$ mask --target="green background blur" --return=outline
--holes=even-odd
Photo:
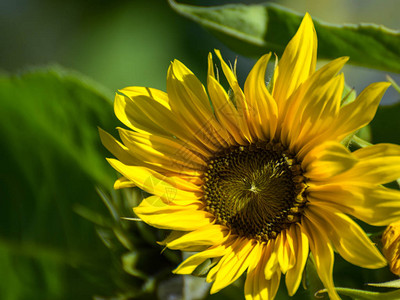
[[[2,0],[0,15],[1,37],[0,56],[0,68],[6,71],[20,71],[29,67],[56,63],[78,71],[92,78],[113,92],[120,88],[131,85],[150,86],[165,90],[166,70],[170,61],[176,58],[182,61],[196,74],[203,79],[205,78],[206,60],[208,52],[217,47],[226,50],[221,43],[197,25],[179,16],[170,9],[166,1],[158,0],[136,1],[105,1],[19,0],[10,1]],[[393,29],[400,29],[398,13],[400,4],[398,0],[385,0],[377,2],[373,0],[331,1],[305,0],[284,0],[275,2],[301,13],[309,12],[312,16],[331,23],[358,23],[362,22],[382,24]],[[373,80],[384,80],[386,73],[373,71],[362,68],[346,68],[349,73],[346,79],[350,86],[355,86],[359,91]],[[201,5],[213,5],[229,3],[261,3],[266,1],[255,0],[251,1],[225,0],[187,0],[180,2]],[[240,74],[243,80],[253,61],[242,59],[238,65],[246,70]],[[235,53],[224,51],[224,55],[231,60],[237,57]],[[396,94],[389,92],[388,98]]]
[[[0,0],[0,69],[4,76],[0,88],[0,299],[90,299],[95,296],[99,299],[121,299],[116,291],[129,290],[129,286],[140,286],[137,280],[121,275],[118,257],[123,251],[103,244],[93,223],[82,217],[85,210],[97,213],[94,218],[110,215],[94,188],[99,185],[110,192],[116,175],[103,158],[109,155],[99,143],[96,125],[112,133],[119,124],[113,114],[112,101],[115,90],[132,85],[153,87],[165,90],[166,71],[171,60],[180,59],[205,83],[207,54],[215,48],[221,49],[224,56],[231,61],[237,56],[199,26],[179,16],[170,9],[166,1],[122,1]],[[289,1],[274,1],[302,13],[308,11],[314,17],[333,23],[350,23],[369,22],[381,24],[393,29],[399,29],[400,0]],[[344,70],[347,83],[359,91],[371,82],[385,79],[386,72],[348,66]],[[35,75],[20,81],[14,75],[56,65],[60,66],[54,70],[74,70],[82,74],[94,92],[90,93],[67,75],[59,76]],[[254,61],[248,58],[238,57],[238,77],[242,83]],[[242,291],[233,290],[211,297],[218,299],[242,299]],[[172,259],[150,263],[150,268],[156,269],[162,266],[170,271],[177,262]],[[154,245],[156,239],[151,239],[141,248],[153,255],[159,255],[161,248]],[[245,1],[199,1],[184,2],[201,5],[212,5]],[[398,95],[390,88],[384,99],[384,104],[398,101]],[[158,293],[161,299],[173,299],[174,294]],[[78,102],[67,101],[72,94]],[[41,84],[46,92],[34,89]],[[128,206],[124,216],[132,216]],[[390,74],[399,83],[400,76]],[[246,1],[246,3],[259,3],[263,1]],[[362,282],[372,279],[366,275]],[[5,79],[10,73],[12,80]]]

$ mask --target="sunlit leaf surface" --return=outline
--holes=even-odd
[[[281,55],[285,46],[295,33],[302,18],[302,15],[272,3],[246,5],[238,4],[210,7],[200,7],[183,4],[179,4],[174,1],[170,0],[170,5],[180,14],[198,23],[210,31],[223,42],[237,52],[246,56],[253,56],[258,57],[270,51]],[[391,30],[382,26],[371,24],[353,24],[340,26],[330,24],[314,19],[314,23],[318,36],[318,58],[323,59],[332,59],[342,56],[350,56],[350,63],[367,67],[396,72],[400,72],[400,32]]]

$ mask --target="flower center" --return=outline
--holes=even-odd
[[[263,142],[246,146],[236,146],[224,149],[209,160],[207,169],[204,175],[204,200],[207,204],[206,209],[216,217],[217,223],[226,225],[237,234],[262,241],[266,241],[275,238],[279,232],[286,228],[291,224],[299,221],[306,202],[306,198],[304,193],[306,186],[300,165],[292,155],[288,154],[280,144]]]

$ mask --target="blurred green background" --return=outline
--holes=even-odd
[[[144,226],[120,220],[120,216],[133,217],[130,208],[144,195],[135,190],[124,193],[111,192],[116,173],[106,163],[104,157],[110,156],[100,144],[96,126],[114,134],[119,124],[113,114],[112,103],[115,90],[132,85],[149,86],[165,90],[166,71],[171,60],[177,58],[183,62],[205,83],[207,53],[218,47],[227,59],[233,60],[237,56],[199,26],[179,16],[170,9],[166,1],[123,1],[1,0],[0,5],[0,69],[3,73],[0,80],[0,198],[0,299],[117,299],[144,298],[179,299],[182,280],[171,276],[170,271],[180,260],[179,253],[166,251],[160,254],[162,248],[154,242],[163,238],[162,233]],[[328,22],[343,23],[374,22],[395,29],[399,29],[400,2],[395,0],[373,1],[360,0],[346,1],[287,1],[274,1],[302,13],[309,11],[312,16]],[[347,83],[359,91],[372,81],[385,80],[386,73],[348,65],[345,70]],[[209,298],[224,299],[243,298],[239,287],[233,287]],[[242,83],[254,61],[239,56],[238,74]],[[201,5],[212,5],[244,1],[198,1],[184,2]],[[398,101],[398,94],[390,89],[384,99],[384,104]],[[388,275],[362,273],[366,282],[379,276],[383,281]],[[97,185],[107,193],[101,198],[96,190]],[[400,76],[390,74],[399,83]],[[246,3],[260,3],[265,1],[246,1]]]

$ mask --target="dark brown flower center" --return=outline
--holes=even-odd
[[[204,176],[204,200],[207,205],[207,210],[215,215],[217,223],[227,225],[234,233],[263,241],[276,238],[277,234],[294,222],[298,222],[306,202],[304,192],[306,187],[300,164],[278,144],[264,142],[247,146],[237,146],[226,149],[218,153],[208,162],[208,166]]]

